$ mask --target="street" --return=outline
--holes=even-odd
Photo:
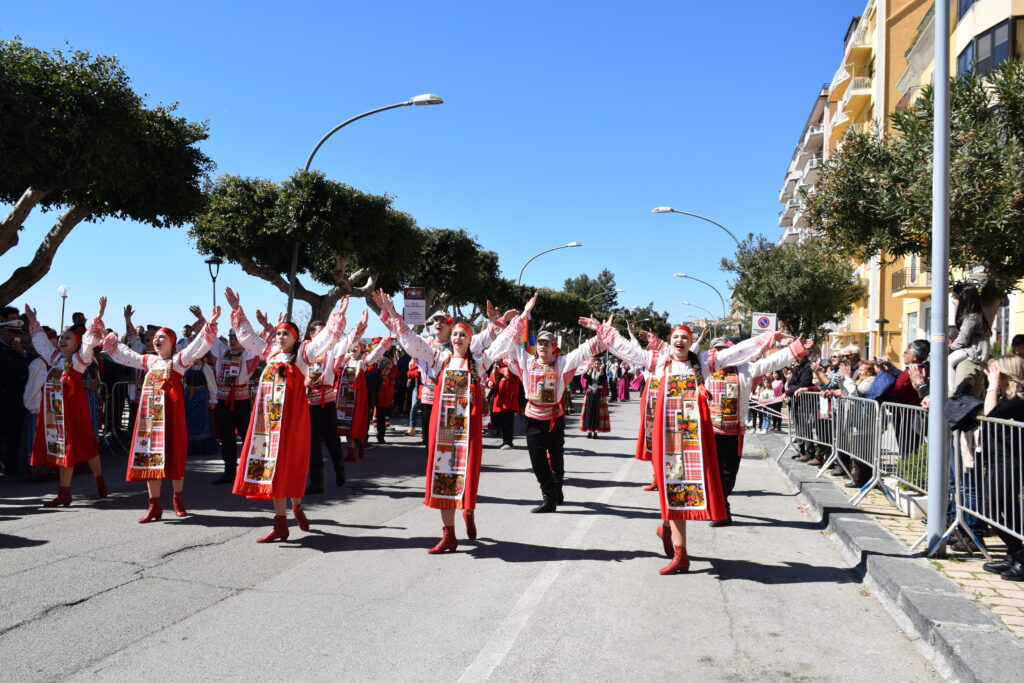
[[[270,504],[231,496],[227,487],[208,485],[220,465],[213,458],[190,458],[185,496],[192,516],[175,519],[165,486],[163,522],[136,524],[145,507],[144,488],[123,482],[124,459],[106,458],[112,498],[95,503],[91,477],[76,476],[72,508],[38,509],[55,485],[2,483],[0,506],[0,660],[5,681],[237,680],[522,680],[875,681],[881,676],[902,681],[942,680],[848,567],[777,475],[760,458],[745,457],[732,503],[736,524],[716,530],[700,522],[689,525],[692,568],[688,575],[660,576],[656,570],[667,562],[654,532],[658,522],[656,494],[640,490],[650,479],[650,465],[633,459],[639,404],[634,401],[612,405],[612,433],[590,441],[577,429],[578,416],[568,418],[565,505],[554,515],[531,515],[539,494],[521,435],[514,450],[498,451],[496,438],[486,436],[477,517],[480,539],[468,542],[459,518],[460,549],[453,555],[430,556],[425,552],[440,536],[440,515],[422,505],[423,453],[417,437],[388,435],[393,445],[371,448],[365,460],[349,464],[349,485],[305,500],[313,530],[301,533],[289,516],[292,537],[285,543],[255,544],[271,524]]]

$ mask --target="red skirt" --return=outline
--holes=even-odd
[[[44,414],[45,386],[37,419],[30,464],[33,466],[72,467],[78,463],[87,461],[98,455],[98,444],[96,435],[93,430],[86,392],[82,380],[82,374],[74,370],[69,370],[66,380],[62,381],[65,439],[65,458],[63,464],[47,454],[45,435],[45,418]]]
[[[282,498],[302,498],[305,492],[310,456],[310,434],[309,405],[303,374],[295,365],[288,364],[285,388],[285,397],[281,421],[279,448],[272,480],[269,484],[245,481],[247,457],[258,417],[258,406],[254,405],[250,423],[241,453],[241,461],[237,469],[233,493],[253,499],[268,500]]]
[[[133,432],[132,451],[129,455],[126,481],[140,481],[170,479],[179,480],[184,478],[188,451],[188,439],[185,409],[185,400],[182,382],[182,375],[170,369],[170,376],[162,385],[165,421],[164,432],[164,467],[160,469],[133,468],[135,439],[142,413],[141,405],[137,412],[135,428]]]
[[[338,429],[339,436],[362,440],[367,439],[369,423],[369,409],[367,397],[367,388],[364,373],[360,371],[357,375],[352,387],[355,394],[355,406],[350,429]]]
[[[428,456],[427,460],[424,505],[437,509],[452,509],[475,510],[482,458],[483,409],[481,392],[473,388],[470,410],[470,424],[469,451],[466,472],[466,480],[462,499],[458,500],[447,498],[435,498],[431,496],[432,484],[432,465],[437,429],[439,425],[441,410],[432,410],[427,447]]]
[[[640,402],[641,407],[638,434],[635,452],[635,458],[644,461],[652,461],[652,455],[646,446],[646,417],[648,394],[649,385],[645,383],[642,392]]]
[[[717,453],[710,411],[708,392],[702,384],[698,390],[699,426],[701,438],[704,494],[706,501],[706,509],[690,510],[669,509],[667,499],[669,492],[666,486],[664,450],[665,421],[664,416],[665,383],[664,379],[659,385],[655,411],[653,434],[653,450],[654,472],[658,485],[659,503],[662,520],[725,520],[728,515],[718,467]]]

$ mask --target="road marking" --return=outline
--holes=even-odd
[[[547,591],[567,564],[566,560],[575,552],[600,515],[596,514],[582,515],[570,534],[560,546],[560,555],[556,560],[549,562],[530,584],[488,641],[481,649],[474,661],[468,666],[457,681],[464,683],[487,680],[510,652],[515,642],[542,601]],[[615,474],[613,481],[621,484],[636,460],[630,457]],[[616,487],[607,487],[595,502],[607,504],[616,491]]]

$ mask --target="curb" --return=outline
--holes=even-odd
[[[777,442],[767,449],[765,440],[757,439],[760,448],[751,448],[747,455],[759,451],[821,520],[823,529],[842,554],[855,565],[853,569],[905,632],[918,638],[918,646],[944,677],[950,680],[981,683],[1015,678],[1024,668],[1024,644],[1003,626],[990,610],[950,579],[940,573],[922,556],[912,553],[869,514],[851,505],[845,495],[830,482],[816,478],[816,469],[784,457],[779,463],[774,460],[785,444]]]

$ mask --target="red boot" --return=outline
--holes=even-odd
[[[266,543],[278,539],[283,541],[288,539],[289,533],[287,519],[285,515],[275,515],[273,530],[261,538],[257,539],[256,543]]]
[[[680,573],[684,573],[688,571],[690,563],[685,546],[675,546],[673,558],[669,564],[659,570],[659,574],[666,575]]]
[[[44,503],[43,508],[51,508],[60,506],[69,507],[72,501],[71,488],[69,487],[59,486],[57,496],[48,502]]]
[[[644,487],[643,490],[646,491],[655,491],[659,490],[658,487],[657,481],[655,480],[649,485]]]
[[[183,492],[174,492],[172,498],[173,508],[177,517],[182,517],[188,514],[183,501]]]
[[[428,554],[439,554],[447,552],[455,552],[458,544],[454,526],[442,526],[443,534],[439,543],[432,548],[428,550]]]
[[[477,539],[477,530],[475,522],[475,511],[471,510],[463,510],[463,517],[466,527],[467,535],[468,539],[473,540]]]
[[[657,535],[663,540],[663,549],[666,556],[670,558],[673,557],[673,548],[671,536],[671,530],[667,521],[657,528]]]
[[[97,491],[97,493],[100,498],[104,498],[108,497],[109,492],[103,476],[102,474],[95,476]]]
[[[139,523],[146,523],[155,520],[160,520],[163,512],[160,499],[159,497],[149,497],[149,506],[145,515],[138,520]]]
[[[293,504],[291,509],[301,531],[309,531],[310,525],[308,520],[300,504]]]

